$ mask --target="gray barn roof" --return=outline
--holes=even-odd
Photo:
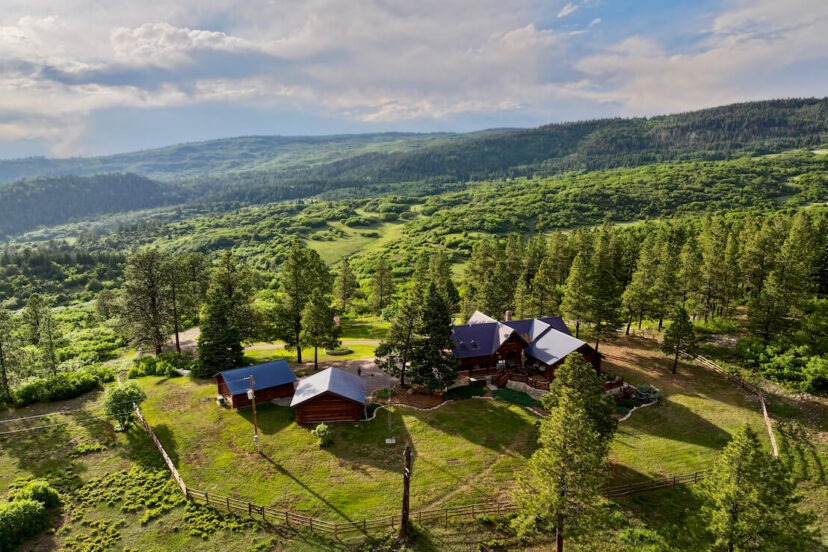
[[[548,365],[552,364],[564,358],[571,353],[579,349],[585,342],[551,328],[542,335],[525,350],[526,354]]]
[[[335,368],[329,368],[323,371],[300,380],[297,386],[291,403],[292,407],[327,392],[361,404],[365,404],[366,384],[362,378]]]
[[[252,374],[254,381],[254,386],[256,391],[298,381],[287,362],[283,360],[278,360],[272,362],[223,371],[219,373],[223,378],[231,394],[235,395],[244,393],[250,388],[249,378]]]

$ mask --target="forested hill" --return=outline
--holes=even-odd
[[[294,137],[274,136],[257,136],[230,138],[175,145],[162,148],[98,157],[56,159],[40,157],[0,160],[0,184],[24,178],[64,175],[88,175],[118,172],[129,172],[163,180],[168,180],[206,174],[228,174],[240,171],[263,170],[292,172],[366,153],[381,151],[405,151],[460,139],[467,139],[470,135],[441,133],[429,134],[397,133],[378,133],[374,134]]]
[[[181,190],[168,184],[161,183],[133,174],[108,174],[89,177],[67,176],[26,180],[0,187],[0,238],[44,226],[49,226],[96,215],[162,206],[183,202],[186,197]]]
[[[230,183],[235,188],[265,187],[287,181],[324,183],[327,188],[374,182],[461,181],[530,174],[636,166],[666,161],[713,160],[828,144],[828,98],[776,100],[744,103],[692,112],[648,118],[610,119],[548,125],[529,130],[496,130],[463,134],[376,134],[310,137],[261,136],[224,139],[96,158],[0,160],[0,182],[47,175],[68,174],[85,175],[115,172],[130,172],[164,180],[191,178],[190,184],[215,191]]]

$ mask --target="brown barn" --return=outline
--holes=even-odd
[[[362,417],[365,407],[366,385],[362,378],[335,368],[330,368],[303,379],[299,381],[291,405],[295,410],[297,423],[314,423],[332,421],[357,421]]]
[[[216,374],[218,391],[233,408],[242,408],[250,405],[251,401],[248,397],[247,393],[250,388],[250,377],[253,376],[255,398],[257,402],[269,401],[276,398],[293,396],[294,392],[294,385],[297,379],[290,367],[283,359],[273,362],[228,370]]]

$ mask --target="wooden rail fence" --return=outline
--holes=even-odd
[[[772,425],[772,422],[768,414],[766,403],[762,390],[756,386],[744,380],[737,375],[730,373],[714,362],[700,355],[682,351],[682,354],[691,358],[711,369],[735,383],[750,393],[755,395],[759,399],[763,417],[767,430],[771,444],[773,453],[775,457],[779,457],[779,452]]]
[[[157,436],[145,419],[139,406],[133,403],[134,410],[139,423],[149,435],[153,443],[161,455],[175,482],[183,494],[187,495],[187,488],[182,477],[181,477]]]
[[[710,475],[713,471],[709,469],[701,471],[645,481],[622,486],[607,488],[603,494],[609,498],[614,498],[641,492],[682,485],[698,483]]]

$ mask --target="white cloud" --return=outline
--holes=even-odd
[[[578,10],[580,6],[572,3],[568,3],[561,8],[556,17],[559,18],[564,18],[572,14]]]
[[[596,17],[589,23],[589,27],[593,27],[598,25],[601,24],[602,20],[600,17]]]
[[[650,114],[679,111],[739,101],[777,96],[828,95],[828,74],[798,70],[783,76],[784,71],[794,70],[797,64],[807,65],[808,61],[825,60],[825,31],[828,27],[828,4],[820,0],[791,0],[783,5],[775,0],[763,0],[738,3],[714,19],[706,39],[696,46],[685,51],[671,52],[659,43],[643,37],[630,37],[601,53],[578,61],[575,66],[589,77],[592,86],[604,89],[604,101],[620,104],[627,114]]]

